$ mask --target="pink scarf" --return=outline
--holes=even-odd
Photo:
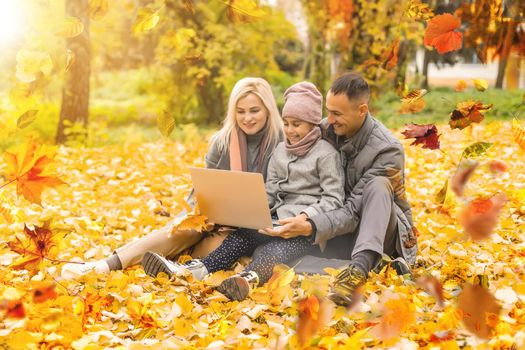
[[[292,145],[286,140],[285,145],[286,150],[297,157],[301,157],[308,153],[313,146],[321,137],[321,130],[319,126],[315,126],[311,131],[298,142]]]
[[[232,129],[230,137],[229,151],[230,161],[230,170],[241,171],[248,172],[248,151],[246,135],[240,128],[236,127]],[[257,166],[256,171],[262,174],[264,161],[264,153],[268,140],[267,133],[263,138],[260,144],[257,156],[254,162]],[[261,131],[266,133],[266,130]]]

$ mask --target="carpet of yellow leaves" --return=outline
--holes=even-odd
[[[61,261],[99,259],[107,256],[118,246],[163,225],[183,208],[182,202],[190,187],[187,165],[202,166],[207,144],[200,139],[183,145],[169,142],[136,145],[132,144],[94,149],[58,148],[58,176],[69,185],[45,190],[42,195],[43,208],[17,197],[15,186],[1,188],[0,200],[4,213],[0,218],[0,348],[13,349],[97,349],[110,348],[133,349],[205,349],[300,348],[296,330],[299,300],[312,294],[325,295],[331,276],[295,276],[284,270],[281,282],[256,289],[250,298],[242,302],[230,302],[209,286],[229,274],[221,272],[202,282],[149,278],[139,266],[103,275],[91,273],[75,281],[60,281]],[[510,123],[498,122],[484,125],[474,125],[462,131],[441,127],[441,151],[409,146],[411,140],[405,140],[408,199],[412,203],[415,222],[419,230],[419,256],[415,274],[421,276],[432,275],[441,282],[442,292],[399,277],[390,268],[372,276],[362,290],[362,299],[350,311],[340,307],[335,309],[331,321],[311,339],[311,346],[319,348],[373,348],[440,349],[479,348],[515,349],[525,347],[525,153],[513,140]],[[463,232],[457,219],[465,200],[494,194],[504,192],[510,200],[503,209],[497,229],[488,240],[473,243]],[[9,266],[20,257],[5,244],[24,232],[24,224],[42,226],[50,219],[55,253],[53,259],[42,261],[40,272],[31,278],[26,270],[14,270]],[[462,319],[472,316],[458,308],[458,299],[466,282],[486,286],[499,305],[499,315],[487,311],[485,323],[480,325],[490,336],[482,340],[469,332]],[[436,196],[457,167],[463,149],[476,141],[492,142],[493,146],[484,154],[461,199],[449,192],[439,200]],[[491,174],[487,165],[491,158],[506,162],[508,170],[501,174]],[[5,171],[5,164],[0,164],[0,175]],[[437,299],[443,293],[443,304]]]

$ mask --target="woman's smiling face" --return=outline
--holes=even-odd
[[[268,112],[261,99],[256,95],[252,93],[249,93],[238,100],[236,108],[236,120],[237,124],[246,135],[252,135],[256,134],[264,128],[268,117]]]

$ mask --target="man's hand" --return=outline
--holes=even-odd
[[[306,220],[307,216],[304,214],[299,214],[298,216],[286,218],[278,221],[281,226],[274,228],[268,228],[258,231],[259,233],[282,238],[288,239],[300,236],[310,236],[312,233],[312,227],[310,223]]]

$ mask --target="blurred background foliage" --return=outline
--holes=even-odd
[[[522,105],[522,90],[490,90],[483,93],[471,90],[456,94],[451,88],[430,89],[425,110],[411,115],[399,115],[400,91],[407,88],[429,87],[424,66],[408,73],[418,51],[424,52],[426,63],[453,64],[466,54],[487,58],[502,52],[494,37],[513,31],[510,47],[520,44],[519,30],[522,26],[523,5],[513,12],[505,8],[501,0],[448,1],[445,7],[441,1],[397,0],[297,0],[293,1],[217,0],[206,1],[192,0],[21,0],[17,2],[2,2],[0,32],[0,145],[1,149],[28,137],[47,143],[60,142],[75,146],[95,146],[114,143],[151,141],[161,138],[157,127],[159,116],[166,112],[176,124],[170,138],[183,139],[186,134],[201,137],[218,128],[224,116],[230,90],[238,79],[248,76],[262,76],[270,82],[279,105],[283,104],[282,94],[289,85],[302,80],[312,80],[324,94],[332,79],[344,71],[357,70],[367,78],[373,90],[372,112],[390,127],[400,127],[408,122],[445,123],[457,102],[469,98],[479,99],[496,105],[486,118],[510,118]],[[422,44],[427,11],[439,13],[461,10],[465,21],[473,21],[479,13],[465,9],[483,9],[483,5],[508,11],[491,11],[487,24],[494,26],[492,36],[481,27],[470,26],[462,50],[448,55],[437,55]],[[37,116],[22,128],[19,120],[28,113]],[[397,62],[388,62],[388,55],[395,47]],[[512,26],[498,17],[521,24]],[[475,47],[467,39],[482,44]]]

